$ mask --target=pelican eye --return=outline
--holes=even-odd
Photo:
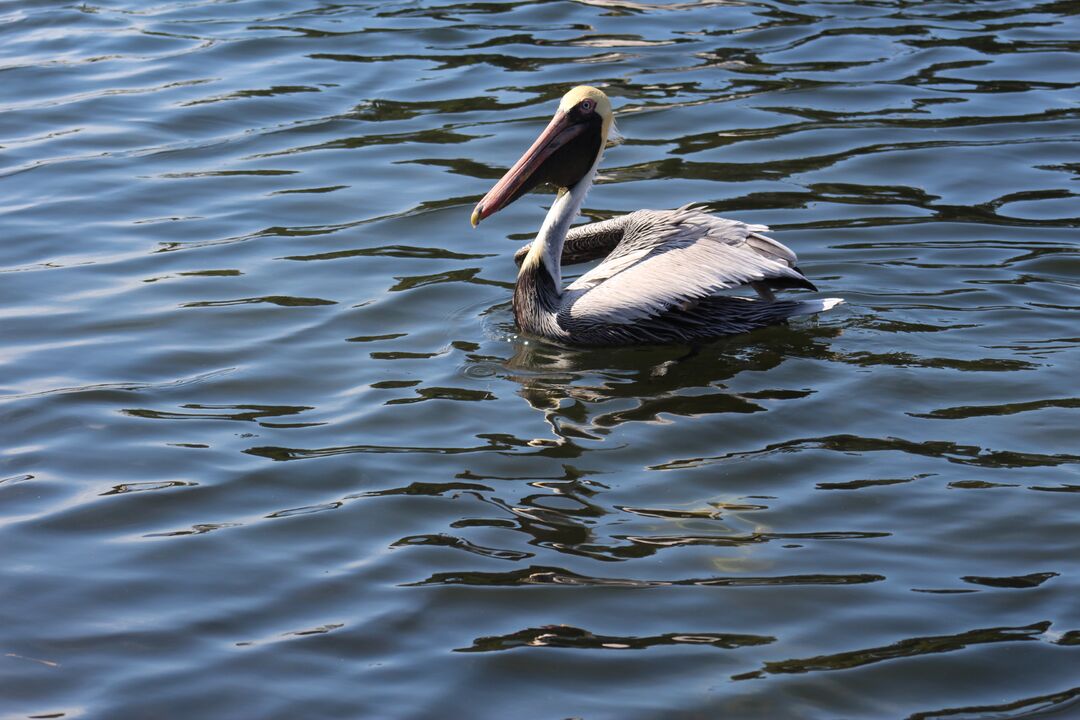
[[[590,99],[584,99],[579,105],[580,109],[584,112],[588,113],[593,111],[595,107],[595,102]]]

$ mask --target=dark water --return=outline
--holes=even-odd
[[[111,1],[80,4],[19,0],[0,4],[0,428],[0,718],[889,718],[1080,717],[1080,294],[1080,109],[1080,6],[1071,2],[525,2]],[[718,213],[770,225],[823,291],[849,304],[817,319],[717,342],[685,361],[686,348],[571,351],[516,338],[509,308],[513,251],[538,225],[551,195],[533,194],[472,231],[470,207],[538,133],[566,88],[596,83],[611,94],[627,144],[609,152],[585,213],[592,218],[701,200]]]

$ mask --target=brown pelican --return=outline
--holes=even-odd
[[[609,98],[599,89],[582,85],[566,93],[550,123],[527,151],[476,206],[470,219],[474,227],[542,182],[551,182],[559,191],[533,243],[518,251],[520,267],[512,304],[520,331],[564,343],[583,345],[617,345],[693,341],[743,332],[784,321],[788,317],[826,311],[843,300],[836,298],[802,301],[777,301],[772,290],[786,288],[818,289],[798,270],[796,255],[786,246],[762,234],[769,228],[716,217],[690,206],[664,211],[646,210],[570,229],[594,180],[606,143],[618,139]],[[561,263],[583,262],[601,257],[605,260],[563,289]],[[725,290],[749,285],[759,298],[720,294]]]

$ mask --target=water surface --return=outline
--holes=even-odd
[[[964,2],[341,2],[262,0],[168,2],[23,0],[0,5],[0,629],[0,718],[974,718],[1080,714],[1080,514],[1078,233],[1080,22],[1075,2]],[[628,142],[609,152],[584,212],[589,219],[698,201],[717,213],[771,226],[826,296],[844,296],[848,304],[818,318],[714,342],[690,357],[685,347],[576,351],[517,337],[510,309],[514,250],[535,231],[552,196],[536,192],[472,230],[470,208],[540,131],[564,90],[586,82],[606,89]]]

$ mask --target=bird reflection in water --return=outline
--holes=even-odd
[[[513,355],[502,363],[500,375],[521,385],[518,394],[543,414],[555,437],[534,440],[532,444],[553,447],[573,446],[575,440],[600,440],[622,423],[640,421],[663,421],[663,415],[688,417],[721,413],[753,413],[767,410],[759,401],[795,399],[812,393],[804,388],[732,393],[725,386],[742,372],[765,372],[792,358],[829,359],[833,353],[828,341],[842,333],[840,328],[824,326],[794,327],[778,326],[719,340],[704,346],[655,346],[609,349],[570,348],[522,337],[515,338]],[[478,363],[488,363],[492,359],[473,356]]]

